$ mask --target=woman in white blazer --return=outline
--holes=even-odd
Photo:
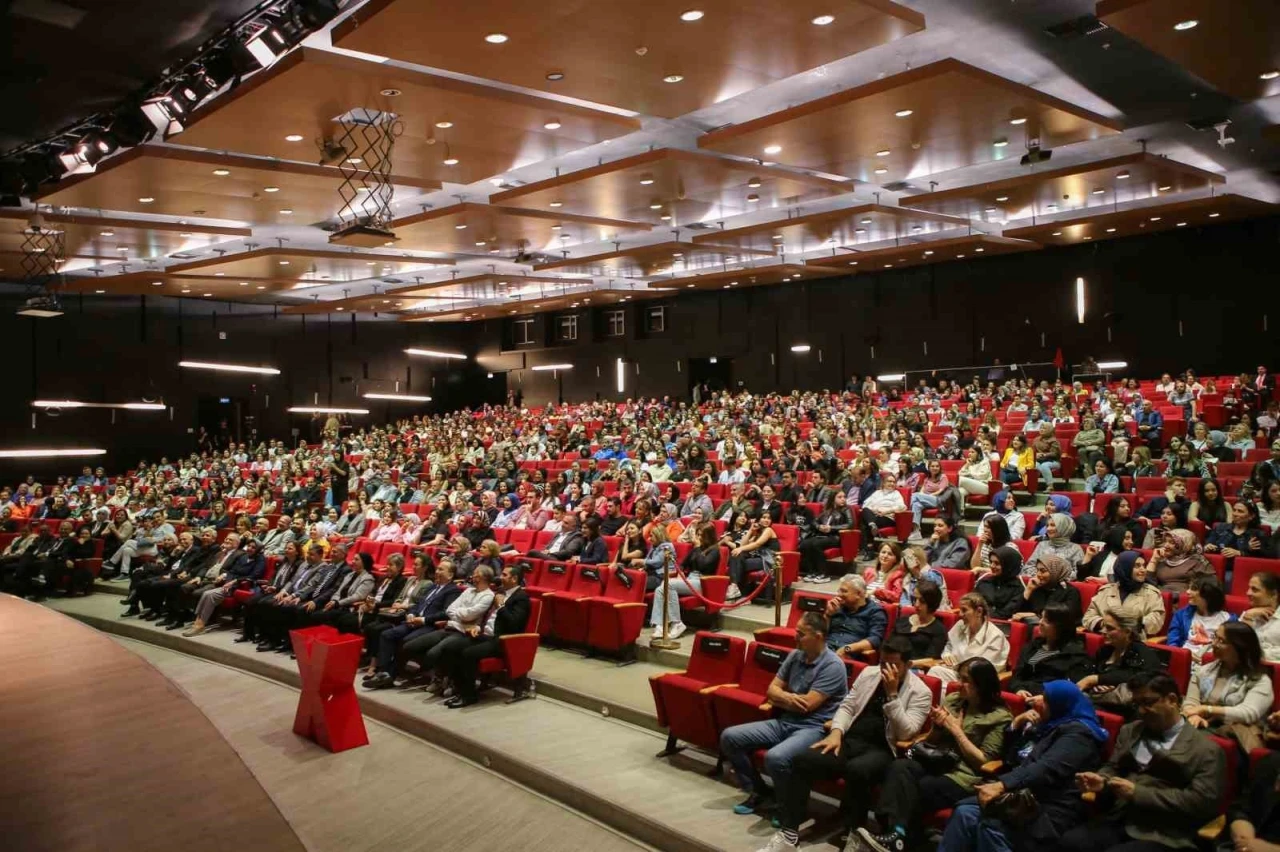
[[[961,598],[958,610],[960,617],[950,631],[941,662],[929,668],[928,674],[945,682],[959,680],[955,668],[963,661],[977,657],[986,659],[999,670],[1005,668],[1009,652],[1008,640],[1002,631],[990,621],[987,601],[978,593],[968,593]]]

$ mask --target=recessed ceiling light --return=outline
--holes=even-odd
[[[244,281],[240,281],[242,282],[238,282],[239,286],[245,287],[249,286],[249,283]]]
[[[205,297],[210,297],[214,294],[210,293],[203,293],[205,294],[201,294]]]
[[[661,221],[668,221],[672,218],[670,214],[665,213],[659,217]]]
[[[930,256],[934,254],[934,250],[926,250],[924,253],[925,256]]]
[[[865,217],[860,220],[861,224],[871,224],[873,220],[869,217]]]
[[[104,294],[105,290],[100,289],[95,291],[96,294]]]
[[[347,158],[346,163],[354,165],[358,165],[363,163],[363,159],[358,157]]]
[[[273,186],[268,186],[264,188],[264,191],[270,193],[274,193],[279,191],[279,187]]]
[[[1187,222],[1183,221],[1184,222],[1180,222],[1176,223],[1176,227],[1183,227],[1187,225]]]
[[[1150,216],[1150,221],[1154,222],[1159,221],[1163,218],[1159,216],[1152,216],[1151,218]]]
[[[961,253],[956,255],[957,258],[960,259],[964,258],[966,255]]]
[[[467,224],[458,224],[454,226],[456,230],[463,230],[467,228]]]
[[[299,134],[291,134],[285,137],[286,141],[291,142],[299,142],[303,140],[303,136]]]
[[[922,226],[916,225],[915,225],[911,227],[912,232],[919,232],[922,230]]]
[[[474,243],[478,247],[482,247],[486,245],[486,241],[482,240],[479,240]]]
[[[184,293],[189,293],[191,292],[190,289],[182,289],[181,292]]]
[[[562,80],[564,77],[564,73],[557,71],[553,71],[547,73],[545,77],[546,80],[554,82]]]
[[[501,44],[507,42],[509,38],[506,34],[500,32],[488,33],[484,38],[486,42],[493,44]]]
[[[750,188],[759,188],[762,184],[761,178],[756,177],[751,177],[746,185]]]
[[[662,209],[662,203],[658,201],[654,201],[649,205],[650,209],[657,210]]]
[[[980,253],[985,251],[985,248],[981,247],[978,247],[974,249],[975,252]]]
[[[773,234],[772,239],[776,241],[780,241],[784,239],[783,235],[781,234]]]
[[[139,197],[138,202],[146,204],[154,202],[154,197],[145,196],[147,197]]]
[[[558,201],[553,201],[549,202],[549,206],[553,208],[557,208],[562,206],[563,202],[556,200]]]
[[[1280,76],[1280,70],[1271,70],[1260,74],[1260,79],[1269,81],[1275,79]]]
[[[855,228],[854,231],[855,234],[863,233],[867,232],[865,228]]]
[[[1116,228],[1112,227],[1111,228],[1107,228],[1106,231],[1108,233],[1112,233],[1116,232]]]
[[[284,266],[290,265],[290,261],[286,260],[280,260],[278,263],[279,265]]]
[[[290,208],[283,208],[278,212],[282,215],[291,215],[294,211]]]
[[[394,245],[394,241],[388,241],[383,243],[384,248],[385,247],[389,247]]]
[[[219,168],[212,171],[215,176],[227,176],[230,174],[230,170],[223,168]]]
[[[1000,196],[996,198],[997,203],[998,202],[1004,202],[1008,201],[1008,196]]]
[[[1092,191],[1092,195],[1100,195],[1105,193],[1105,189],[1101,188],[1097,188]]]
[[[1063,232],[1061,231],[1055,231],[1050,235],[1055,236],[1061,236]]]
[[[1026,123],[1027,119],[1026,117],[1015,117],[1017,118],[1010,119],[1009,123],[1016,126],[1021,125]]]
[[[401,90],[394,88],[387,88],[380,91],[380,94],[385,97],[396,97],[401,94]]]
[[[459,160],[455,157],[450,155],[446,157],[442,160],[442,163],[447,166],[453,166],[458,164]]]
[[[1128,171],[1124,171],[1116,174],[1116,179],[1121,180],[1130,178],[1130,173]]]
[[[375,266],[376,264],[377,263],[370,261],[372,262],[367,262],[366,265],[371,266]]]
[[[562,229],[562,225],[558,224],[555,225],[551,226],[552,231]]]
[[[993,146],[999,148],[1007,146],[1009,144],[1007,139],[1001,138],[993,141]]]
[[[445,120],[434,123],[436,128],[443,129],[448,129],[453,126],[453,122]]]
[[[1209,214],[1209,218],[1216,218],[1220,216],[1220,213],[1216,212],[1214,212]]]
[[[1056,211],[1058,208],[1055,203],[1051,203],[1046,206],[1046,210],[1051,211]]]
[[[884,268],[889,269],[887,268],[892,268],[893,264],[889,263],[885,264],[884,263]]]
[[[683,22],[692,22],[700,20],[704,17],[704,12],[697,9],[691,9],[681,13],[680,17]]]
[[[554,119],[544,123],[544,129],[552,131],[560,129],[562,125],[559,121]]]
[[[764,147],[763,152],[769,155],[776,155],[782,151],[782,145],[772,144]]]
[[[180,237],[185,238],[190,238],[194,236],[192,233],[188,232],[182,232],[184,233],[180,233]]]
[[[874,174],[884,174],[888,172],[888,169],[884,167],[879,167],[874,170]]]
[[[876,156],[881,157],[885,157],[890,155],[890,149],[883,149],[876,152]]]
[[[671,74],[663,77],[664,82],[673,84],[681,82],[684,78],[683,75],[677,74]]]
[[[984,212],[991,213],[997,212],[997,208],[995,207],[986,207]]]
[[[266,289],[265,285],[257,285],[256,289],[261,290],[262,290]]]
[[[130,248],[126,247],[121,247],[117,249],[117,251],[122,252],[128,252]]]
[[[100,236],[107,237],[114,236],[114,231],[107,230],[100,232]]]
[[[215,277],[223,277],[225,276],[225,272],[216,272],[214,273]]]
[[[913,110],[909,109],[903,109],[895,112],[895,116],[900,118],[904,118],[909,116],[913,114]]]
[[[818,26],[827,26],[834,22],[835,18],[833,15],[825,14],[813,18],[811,21],[812,24]]]
[[[163,285],[161,281],[154,281],[156,282],[151,282],[151,286],[159,286]]]
[[[1181,21],[1174,25],[1174,29],[1177,31],[1186,31],[1194,28],[1199,24],[1198,20],[1192,19]]]
[[[1158,190],[1162,192],[1169,191],[1172,189],[1172,185],[1163,185],[1158,187]]]

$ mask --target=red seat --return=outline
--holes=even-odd
[[[1178,684],[1181,693],[1185,695],[1190,679],[1192,664],[1192,656],[1189,649],[1157,644],[1149,645],[1161,660],[1167,672]]]
[[[576,605],[585,606],[587,627],[586,644],[591,650],[617,653],[627,648],[633,648],[644,626],[647,606],[644,602],[645,590],[645,573],[638,569],[624,569],[625,576],[632,582],[629,589],[614,570],[606,573],[603,592],[598,596],[579,600]]]
[[[531,550],[535,536],[535,531],[526,529],[516,529],[511,531],[508,542],[515,551],[522,554],[527,553]]]
[[[1081,613],[1086,612],[1097,590],[1102,587],[1098,583],[1080,582],[1071,581],[1070,585],[1074,587],[1079,594],[1081,602]]]
[[[737,637],[700,632],[695,635],[689,666],[684,672],[653,675],[650,679],[659,724],[668,729],[668,751],[673,750],[678,739],[713,752],[718,752],[719,734],[711,707],[711,696],[703,692],[709,687],[741,682],[746,642]]]
[[[577,645],[585,645],[587,634],[587,607],[580,603],[583,599],[598,596],[602,590],[601,566],[592,565],[569,564],[569,582],[563,590],[544,591],[542,598],[547,614],[540,627],[543,636],[550,636],[562,642]]]
[[[735,725],[765,720],[772,716],[771,709],[765,709],[767,690],[791,649],[753,641],[747,648],[743,669],[738,683],[711,688],[711,695],[714,721],[719,732]]]
[[[540,598],[547,592],[562,591],[567,589],[573,575],[571,569],[563,562],[546,562],[534,566],[536,571],[536,578],[534,582],[526,585],[526,591],[530,596]]]
[[[1007,669],[1011,671],[1016,668],[1023,646],[1031,637],[1031,628],[1027,623],[1006,621],[991,619],[991,623],[995,625],[1005,634],[1009,644],[1009,654],[1006,665]]]
[[[796,647],[795,628],[804,613],[813,612],[825,617],[825,609],[828,601],[834,599],[834,595],[802,590],[797,590],[793,596],[786,626],[769,627],[756,630],[754,635],[757,642],[790,648]]]
[[[502,656],[481,659],[478,671],[482,674],[504,673],[511,679],[524,678],[532,668],[540,640],[538,631],[542,609],[542,601],[531,597],[530,604],[530,614],[523,633],[500,636]]]
[[[1248,584],[1251,577],[1256,573],[1265,572],[1280,574],[1280,560],[1254,557],[1239,556],[1234,559],[1232,584],[1230,590],[1231,595],[1243,596],[1247,595]]]

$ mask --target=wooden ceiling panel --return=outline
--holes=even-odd
[[[650,230],[651,226],[647,224],[576,215],[553,210],[544,211],[491,206],[483,204],[465,202],[394,220],[389,227],[396,233],[398,249],[481,256],[510,257],[522,252],[556,252],[574,245],[614,239],[621,232]]]
[[[476,0],[463,4],[443,4],[406,0],[371,0],[334,29],[333,40],[337,46],[649,114],[673,118],[832,61],[889,42],[925,28],[923,15],[886,0],[844,0],[834,6],[827,0],[761,0],[748,4],[727,0],[700,0],[700,20],[685,23],[680,16],[692,8],[687,0],[650,0],[641,4],[626,0],[571,0],[554,4],[512,3],[505,0]],[[503,44],[490,44],[485,37],[498,32],[508,36]],[[820,16],[833,16],[825,26],[811,23]],[[547,79],[549,74],[563,74],[560,80]],[[677,82],[663,82],[674,74]]]
[[[204,249],[223,241],[251,235],[250,229],[177,224],[85,215],[42,213],[43,230],[63,233],[65,257],[111,261],[131,261],[152,260],[189,250]],[[4,210],[0,212],[0,251],[20,252],[29,231],[30,211]]]
[[[253,283],[284,283],[292,290],[390,276],[429,274],[440,265],[448,265],[452,261],[398,257],[392,255],[354,251],[299,249],[286,249],[271,247],[220,257],[213,257],[171,266],[167,271],[177,277],[225,278],[230,281],[247,281]]]
[[[1102,161],[1023,174],[1013,178],[934,192],[902,197],[899,203],[909,208],[995,222],[1105,208],[1156,197],[1206,190],[1225,181],[1223,176],[1149,153],[1137,153]]]
[[[356,108],[393,112],[399,117],[403,132],[396,140],[392,158],[394,172],[456,183],[470,183],[638,130],[638,120],[602,111],[304,47],[195,114],[189,127],[173,139],[181,144],[300,161],[318,161],[317,139],[335,135],[334,119]],[[457,165],[444,165],[446,156],[458,159]]]
[[[1273,0],[1219,0],[1213,3],[1202,0],[1102,0],[1096,6],[1096,15],[1104,23],[1189,71],[1224,93],[1241,100],[1249,101],[1280,94],[1280,75],[1267,79],[1263,77],[1280,69],[1280,5]]]
[[[293,289],[296,282],[284,279],[246,279],[205,275],[174,275],[167,272],[143,271],[97,277],[68,278],[66,285],[67,292],[103,295],[158,295],[168,297],[250,302],[267,294],[288,292]]]
[[[194,216],[259,224],[307,224],[333,218],[344,205],[338,193],[341,177],[338,169],[156,145],[141,145],[105,162],[95,173],[76,176],[48,186],[37,197],[39,203],[80,208],[114,210],[179,217]],[[413,178],[396,178],[398,184],[431,190],[440,188],[438,182]],[[229,172],[225,175],[214,174],[215,170]]]
[[[1036,242],[975,233],[952,237],[944,236],[936,239],[899,245],[872,246],[866,249],[842,253],[836,257],[821,257],[815,262],[831,267],[843,265],[849,267],[848,272],[872,272],[886,269],[911,267],[956,260],[976,259],[1041,249],[1041,245]]]
[[[971,165],[1022,156],[1027,138],[1039,138],[1043,148],[1099,138],[1120,131],[1119,123],[953,59],[946,59],[749,121],[705,134],[698,141],[700,148],[806,168],[883,185]]]
[[[870,204],[837,210],[799,216],[726,230],[699,233],[692,242],[759,250],[772,249],[790,256],[798,256],[824,249],[832,252],[855,247],[865,243],[880,243],[886,240],[911,240],[949,229],[966,228],[971,224],[965,219],[896,207]]]
[[[640,287],[633,289],[595,289],[584,293],[532,298],[523,298],[503,304],[493,304],[445,310],[424,315],[420,312],[403,314],[402,321],[413,322],[476,321],[530,314],[536,312],[616,305],[620,306],[635,301],[663,298],[666,294],[660,291]]]
[[[611,252],[535,265],[534,270],[558,270],[565,273],[588,275],[601,278],[646,278],[658,275],[669,275],[691,270],[704,271],[739,265],[745,256],[772,257],[776,253],[770,248],[761,250],[677,241],[626,248]]]
[[[735,269],[688,273],[681,272],[669,277],[658,278],[649,282],[649,288],[658,290],[713,289],[727,289],[799,282],[809,280],[851,274],[849,270],[815,264],[782,263],[773,265],[753,267],[745,266]]]
[[[852,184],[724,158],[710,154],[672,149],[661,149],[497,193],[489,198],[491,204],[510,204],[531,209],[550,210],[555,202],[566,212],[649,223],[674,228],[758,210],[782,208],[801,202],[851,192]]]
[[[1010,222],[1003,232],[1006,237],[1031,240],[1048,245],[1068,245],[1097,240],[1139,235],[1161,231],[1223,223],[1228,221],[1270,215],[1276,212],[1276,206],[1250,198],[1232,194],[1219,195],[1113,212],[1097,212],[1086,216],[1021,226],[1016,222]]]

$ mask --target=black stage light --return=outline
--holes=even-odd
[[[337,0],[297,0],[296,7],[300,22],[309,30],[316,30],[326,25],[338,15],[343,4]]]
[[[111,131],[121,147],[134,147],[148,140],[156,131],[155,126],[139,106],[131,106],[123,109],[116,113],[111,122]]]

